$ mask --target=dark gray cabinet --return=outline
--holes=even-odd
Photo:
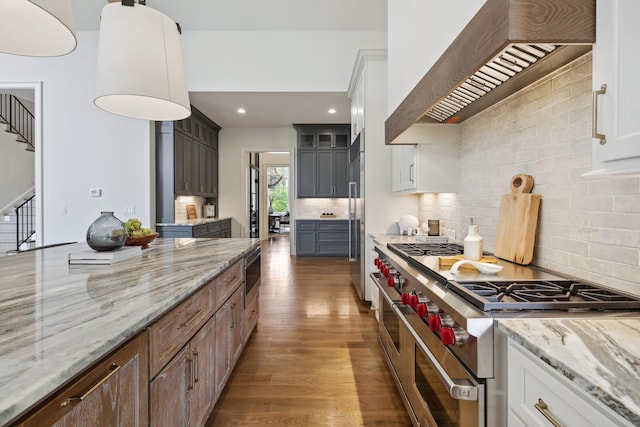
[[[349,135],[350,129],[349,125],[293,125],[298,132],[297,173],[297,198],[323,198],[327,197],[344,198],[348,197],[348,163]]]
[[[218,187],[218,133],[221,128],[198,110],[192,107],[192,116],[183,120],[171,122],[156,122],[156,223],[173,223],[175,219],[174,198],[179,195],[206,197],[208,203],[217,205]]]
[[[161,237],[174,238],[231,238],[231,219],[229,218],[224,219],[211,222],[207,222],[194,225],[177,225],[173,224],[169,225],[157,225],[156,229],[160,234]]]
[[[349,220],[296,220],[296,254],[299,256],[332,256],[345,257],[349,255]]]

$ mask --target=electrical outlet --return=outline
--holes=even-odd
[[[102,191],[101,189],[97,189],[93,188],[95,189],[90,189],[90,197],[101,197],[102,193]]]
[[[122,210],[124,215],[134,215],[135,213],[135,206],[124,206]]]
[[[449,241],[455,241],[456,237],[456,231],[452,229],[446,229],[446,235]]]

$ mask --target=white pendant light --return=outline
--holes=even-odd
[[[0,52],[18,55],[42,57],[66,55],[76,48],[77,42],[74,32],[73,14],[70,0],[0,0]]]
[[[178,120],[188,117],[191,113],[189,98],[186,86],[178,26],[175,22],[160,12],[142,4],[124,5],[119,2],[106,5],[102,10],[98,52],[97,73],[97,91],[95,103],[99,108],[119,115],[147,120],[166,121]]]

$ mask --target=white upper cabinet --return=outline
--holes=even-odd
[[[640,16],[640,2],[636,0],[597,0],[596,43],[593,50],[594,136],[592,144],[593,171],[585,175],[618,174],[640,174],[640,104],[637,100],[640,96],[640,64],[637,44],[640,39],[640,27],[638,23]],[[604,139],[597,138],[595,134],[601,134]],[[603,84],[607,88],[601,93]]]
[[[398,145],[392,146],[392,189],[395,194],[443,193],[453,193],[459,190],[459,174],[458,145],[451,143],[442,143],[440,144]]]

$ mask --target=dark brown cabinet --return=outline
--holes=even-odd
[[[297,198],[348,198],[348,170],[350,139],[349,141],[350,130],[349,125],[293,125],[298,132],[297,173]]]
[[[175,208],[174,203],[175,197],[179,195],[205,197],[209,203],[217,205],[218,187],[218,133],[221,128],[198,110],[192,107],[192,116],[184,120],[171,122],[156,122],[156,201],[157,223],[175,223]]]

